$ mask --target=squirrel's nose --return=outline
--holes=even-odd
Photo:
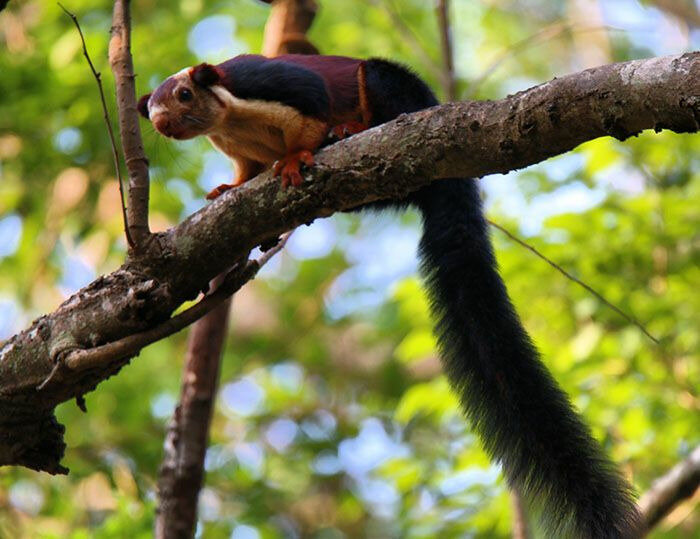
[[[153,124],[156,130],[166,136],[169,136],[170,126],[170,122],[167,116],[162,114],[157,116],[157,117],[153,119]]]

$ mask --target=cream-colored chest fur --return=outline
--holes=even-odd
[[[328,130],[328,125],[323,121],[302,115],[295,109],[280,103],[236,98],[222,86],[213,86],[211,89],[224,104],[219,123],[209,132],[209,137],[214,146],[234,160],[241,158],[257,162],[267,166],[289,153],[302,149],[315,150],[323,140]]]
[[[284,141],[283,132],[277,127],[254,122],[243,122],[237,121],[226,127],[221,128],[208,136],[214,146],[232,159],[243,158],[269,165],[285,155],[287,149]]]

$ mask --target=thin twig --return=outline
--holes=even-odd
[[[545,27],[515,43],[499,54],[482,72],[475,80],[471,81],[469,89],[469,97],[474,97],[481,86],[496,70],[501,64],[511,57],[526,49],[531,45],[536,43],[540,40],[545,41],[556,37],[567,30],[571,28],[571,25],[562,23],[556,23],[549,26]]]
[[[532,34],[513,44],[495,58],[470,85],[468,95],[469,98],[473,98],[476,94],[478,90],[483,84],[496,70],[500,65],[510,58],[525,51],[531,46],[544,43],[559,36],[561,34],[569,31],[573,34],[580,34],[605,30],[609,32],[622,30],[608,25],[578,28],[573,24],[567,24],[559,22],[546,27]]]
[[[448,101],[455,101],[456,97],[456,81],[454,69],[453,49],[451,35],[451,28],[449,14],[449,0],[437,0],[436,10],[441,40],[441,45],[443,61],[443,69],[442,78],[445,96]]]
[[[60,361],[56,361],[54,365],[48,376],[43,380],[43,382],[36,387],[36,390],[39,391],[43,390],[46,386],[55,376],[63,365]]]
[[[283,249],[293,231],[289,231],[281,236],[277,244],[265,252],[256,260],[252,260],[242,265],[238,265],[231,269],[222,280],[220,285],[196,304],[159,325],[142,332],[130,335],[117,341],[89,349],[78,350],[71,353],[62,361],[57,361],[48,376],[36,389],[39,391],[43,390],[63,366],[72,370],[82,370],[123,358],[135,355],[145,346],[174,334],[200,319],[237,291],[250,280],[254,278],[257,273],[272,257]]]
[[[562,267],[550,259],[534,247],[518,237],[502,226],[488,219],[488,223],[505,234],[511,239],[543,260],[570,280],[578,284],[628,321],[639,328],[648,338],[658,345],[660,341],[648,331],[643,324],[608,300],[603,295],[581,280],[574,276]]]
[[[83,52],[98,86],[102,106],[103,114],[111,145],[114,165],[119,186],[123,223],[126,238],[129,248],[133,248],[134,244],[130,232],[129,228],[123,183],[119,162],[119,158],[110,117],[108,111],[104,92],[101,79],[101,73],[96,70],[90,57],[87,49],[85,39],[81,27],[75,14],[69,11],[59,2],[58,5],[72,20],[78,31],[82,42]]]
[[[407,43],[411,46],[413,50],[421,59],[422,63],[427,70],[431,72],[432,76],[439,80],[442,80],[442,71],[435,65],[435,61],[426,50],[424,46],[411,28],[406,23],[395,9],[394,6],[383,0],[365,0],[370,4],[383,10],[389,17],[392,23]]]
[[[260,267],[264,266],[271,258],[285,246],[289,238],[294,231],[292,230],[282,235],[278,241],[276,245],[264,252],[257,260]]]

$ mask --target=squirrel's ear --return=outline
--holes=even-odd
[[[193,82],[198,85],[204,87],[208,87],[219,83],[222,77],[220,70],[215,66],[205,63],[192,67],[190,71],[190,76]]]
[[[137,107],[138,112],[145,118],[149,120],[148,101],[151,96],[151,92],[141,97],[138,102]]]

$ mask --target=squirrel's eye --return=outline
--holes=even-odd
[[[184,102],[190,101],[193,99],[193,95],[192,91],[186,88],[182,88],[178,90],[177,96],[179,101]]]

